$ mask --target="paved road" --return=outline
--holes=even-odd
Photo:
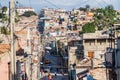
[[[58,57],[55,56],[48,53],[46,53],[44,57],[46,58],[44,59],[47,59],[51,61],[51,64],[45,66],[48,66],[52,68],[50,71],[51,76],[52,74],[53,80],[68,80],[68,75],[67,74],[63,75],[61,73],[59,68],[58,72],[56,68],[55,67],[55,66],[59,66]],[[46,73],[41,80],[48,80],[48,73]],[[56,74],[54,74],[56,71],[57,76],[53,76]]]
[[[54,74],[50,74],[52,75],[52,80],[68,80],[68,75],[64,75],[64,77],[62,74],[58,74],[55,76]],[[45,76],[40,80],[49,80],[47,75]]]

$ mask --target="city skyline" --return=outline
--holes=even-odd
[[[19,4],[19,6],[20,6],[24,7],[22,6],[32,7],[37,11],[35,12],[39,12],[41,8],[47,7],[52,8],[60,8],[68,10],[74,9],[75,7],[75,9],[81,7],[85,7],[85,5],[90,5],[91,8],[96,7],[104,7],[108,5],[113,5],[115,9],[120,9],[119,2],[120,4],[120,1],[118,0],[113,0],[115,1],[109,0],[93,0],[95,1],[89,0],[81,0],[83,1],[77,0],[18,0]],[[4,0],[6,1],[1,1],[1,6],[8,6],[9,4],[9,0]]]

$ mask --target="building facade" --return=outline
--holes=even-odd
[[[35,10],[31,7],[19,7],[21,8],[17,8],[17,11],[19,15],[25,14],[23,13],[27,11],[31,11],[35,12]]]
[[[106,51],[107,46],[108,47],[112,47],[110,46],[114,45],[114,41],[113,39],[111,44],[111,40],[109,36],[109,35],[104,34],[103,36],[102,32],[97,32],[95,33],[89,33],[83,34],[83,38],[84,52],[85,56],[89,57],[88,56],[89,52],[93,52],[94,54],[94,58],[96,58],[104,60],[104,55]]]

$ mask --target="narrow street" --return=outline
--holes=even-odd
[[[0,80],[120,80],[120,68],[119,70],[120,62],[120,0],[80,0],[1,0],[0,5],[0,73],[2,73],[0,76]]]
[[[47,72],[42,75],[42,79],[40,80],[50,80],[48,78],[48,74],[50,74],[51,75],[53,80],[68,80],[68,74],[64,73],[66,74],[63,74],[63,70],[60,68],[59,63],[60,65],[59,60],[61,58],[57,58],[60,56],[52,55],[50,53],[46,53],[44,57],[46,61],[47,60],[50,60],[51,63],[49,64],[43,64],[43,66],[44,70],[48,70],[48,72]],[[56,77],[55,75],[56,72]]]

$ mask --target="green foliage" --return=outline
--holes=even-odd
[[[17,11],[15,11],[15,23],[19,22],[20,20],[20,16],[19,16]],[[10,18],[8,18],[9,24],[10,22]]]
[[[79,20],[75,19],[73,21],[76,25],[78,21]]]
[[[104,8],[99,8],[95,10],[94,20],[94,24],[98,27],[98,30],[102,30],[107,28],[116,22],[114,18],[116,18],[116,16],[117,14],[112,5],[109,5]]]
[[[79,10],[84,11],[86,11],[86,8],[80,7]]]
[[[16,10],[16,15],[15,20],[16,24],[20,19],[20,16],[19,16],[17,11]]]
[[[88,23],[84,25],[83,24],[82,31],[84,33],[94,33],[95,31],[95,26],[93,22],[92,23]]]
[[[37,15],[35,12],[31,11],[27,11],[21,16],[29,17],[35,15]]]
[[[2,8],[2,13],[0,13],[0,18],[1,18],[3,22],[8,20],[8,18],[6,14],[7,10],[7,7],[5,6],[3,7]]]
[[[5,27],[1,27],[1,34],[5,34],[6,35],[10,34],[7,28]]]
[[[80,13],[78,12],[77,11],[75,15],[78,15]]]
[[[2,13],[7,12],[7,7],[5,6],[3,7],[2,8]]]
[[[6,14],[2,14],[2,21],[7,21],[8,19],[7,15]]]
[[[81,7],[80,6],[79,10],[84,11],[85,11],[85,12],[90,10],[90,5],[86,5],[85,8]]]
[[[120,13],[115,11],[113,6],[111,5],[106,6],[105,8],[100,8],[88,10],[90,9],[90,6],[88,5],[87,4],[85,8],[81,7],[78,9],[86,12],[90,11],[94,13],[93,20],[95,20],[91,22],[93,23],[88,23],[83,26],[83,33],[95,32],[94,31],[96,30],[94,29],[100,30],[104,30],[105,29],[106,30],[107,29],[112,25],[116,23],[120,23],[120,19],[116,17],[119,15],[120,15]],[[93,29],[93,30],[90,29],[94,28]],[[95,25],[95,29],[94,27]]]
[[[90,9],[90,5],[86,5],[86,10],[88,13]]]
[[[0,20],[2,17],[2,13],[0,13]]]

